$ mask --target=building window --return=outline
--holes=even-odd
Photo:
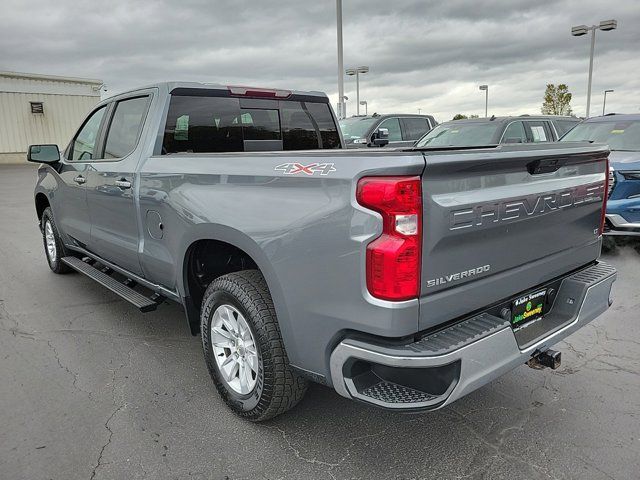
[[[43,107],[43,103],[41,102],[30,102],[31,109],[31,113],[36,114],[43,114],[44,112]]]

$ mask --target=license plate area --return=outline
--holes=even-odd
[[[511,327],[515,330],[520,328],[542,318],[546,312],[545,312],[547,289],[540,289],[521,296],[513,300],[511,311]]]

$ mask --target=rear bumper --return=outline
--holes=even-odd
[[[339,343],[330,356],[331,377],[335,389],[341,395],[385,408],[401,410],[428,410],[440,408],[475,390],[527,361],[534,353],[546,350],[603,313],[610,305],[611,287],[616,278],[616,270],[602,261],[563,279],[551,310],[539,321],[514,333],[507,320],[485,313],[481,313],[407,345],[395,345],[349,338]]]

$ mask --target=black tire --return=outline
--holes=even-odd
[[[227,405],[238,415],[251,421],[258,422],[270,419],[291,409],[303,398],[307,388],[307,381],[292,370],[283,343],[273,303],[264,278],[260,272],[255,270],[246,270],[221,276],[211,283],[204,294],[201,312],[201,331],[205,359],[208,370],[220,395]],[[233,390],[226,381],[218,366],[211,343],[211,325],[214,313],[221,305],[230,305],[243,315],[255,341],[259,365],[255,386],[248,394],[242,395]]]
[[[41,218],[41,229],[45,254],[49,266],[52,271],[57,274],[65,274],[73,271],[70,267],[60,261],[60,258],[69,255],[65,248],[54,220],[51,208],[47,207],[44,211]],[[48,229],[47,224],[51,225],[51,231],[55,245],[55,253],[51,254],[47,245],[47,233]]]

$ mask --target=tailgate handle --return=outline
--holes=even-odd
[[[531,175],[547,173],[555,172],[560,168],[566,163],[566,159],[556,158],[552,158],[548,159],[541,159],[535,160],[527,164],[527,170]]]

